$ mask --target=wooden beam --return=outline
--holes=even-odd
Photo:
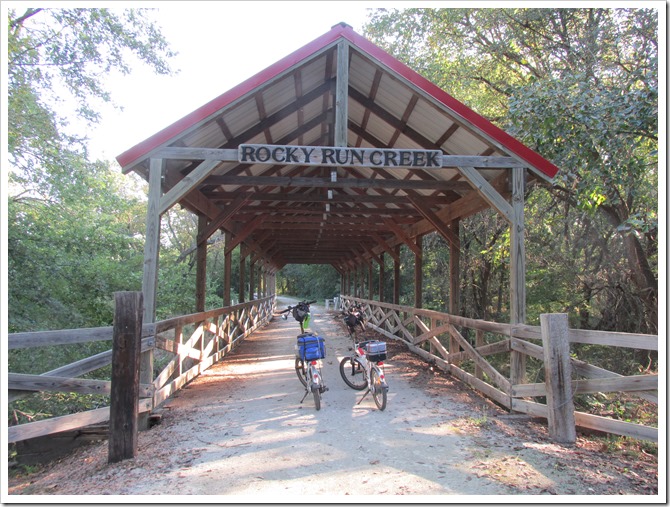
[[[212,160],[208,160],[203,162],[194,170],[186,176],[167,192],[160,200],[159,213],[163,214],[199,185],[211,172],[219,163],[219,161]]]
[[[229,244],[226,239],[225,252],[226,255],[230,253],[235,247],[243,241],[255,230],[264,222],[265,216],[261,215],[254,220],[248,224],[233,237]]]
[[[335,97],[335,106],[334,145],[340,147],[347,147],[348,107],[349,69],[349,43],[345,40],[341,40],[337,46],[336,92]]]
[[[235,215],[236,212],[248,202],[248,197],[242,195],[232,201],[211,221],[209,225],[203,228],[197,235],[197,245],[207,241],[218,229],[222,227],[225,222]]]
[[[203,181],[202,186],[225,185],[256,186],[287,187],[328,188],[357,188],[412,189],[421,189],[463,192],[471,189],[471,185],[464,181],[407,179],[371,178],[339,178],[334,183],[330,178],[308,177],[272,176],[212,175]]]
[[[460,240],[437,215],[416,196],[408,195],[408,199],[412,204],[435,228],[447,241],[451,245],[460,250]]]
[[[402,241],[405,244],[417,255],[421,255],[421,250],[417,246],[401,227],[397,226],[392,220],[386,219],[384,222],[390,230],[394,232]]]
[[[513,223],[513,211],[512,207],[495,189],[474,167],[469,167],[459,166],[458,170],[471,184],[483,198],[503,216],[509,223]]]

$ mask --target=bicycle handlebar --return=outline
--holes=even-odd
[[[317,302],[316,300],[310,301],[303,300],[298,303],[295,307],[289,305],[287,309],[281,311],[281,312],[278,313],[281,314],[289,312],[295,308],[304,305],[308,306]]]

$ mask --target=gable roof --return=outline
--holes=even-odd
[[[124,172],[136,171],[148,180],[149,158],[165,158],[165,192],[197,167],[202,160],[165,156],[165,149],[183,147],[236,151],[240,144],[335,146],[335,108],[338,44],[345,40],[348,48],[347,146],[352,147],[442,150],[447,155],[503,157],[528,168],[543,179],[553,179],[559,168],[345,25],[341,22],[323,35],[116,157]],[[396,243],[403,234],[410,238],[435,229],[433,213],[445,220],[462,218],[490,206],[475,194],[465,199],[473,190],[457,167],[443,167],[439,171],[400,168],[380,169],[367,167],[337,168],[336,181],[328,181],[332,168],[290,164],[284,165],[240,164],[237,160],[219,159],[205,179],[180,203],[195,212],[209,216],[212,220],[226,208],[239,210],[220,225],[276,259],[275,265],[310,262],[332,263],[359,255],[370,257]],[[319,237],[328,238],[322,245],[338,245],[330,249],[311,242],[298,253],[290,251],[291,240],[267,230],[289,222],[318,232]],[[508,167],[484,164],[476,171],[505,197],[509,195]],[[342,248],[337,238],[348,237],[353,246]],[[349,225],[348,236],[333,225]],[[353,224],[363,237],[354,240]],[[317,215],[323,215],[318,229],[314,229]],[[393,231],[389,219],[404,229]],[[362,222],[372,224],[369,229],[361,229]],[[249,233],[249,223],[257,224]]]

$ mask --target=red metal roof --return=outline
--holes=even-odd
[[[558,172],[558,168],[540,155],[481,116],[386,52],[357,33],[348,25],[341,23],[336,25],[328,32],[204,105],[118,156],[117,161],[123,168],[127,168],[144,159],[154,150],[172,141],[188,129],[212,116],[238,99],[251,92],[341,38],[348,40],[357,48],[426,93],[495,142],[511,154],[515,155],[549,178],[553,178]]]
[[[526,166],[543,180],[555,177],[557,167],[343,24],[338,24],[325,34],[116,157],[124,172],[134,171],[148,180],[150,158],[163,159],[162,192],[175,196],[179,205],[208,218],[207,234],[214,234],[219,228],[231,232],[235,246],[242,242],[277,268],[289,263],[328,263],[343,271],[363,261],[378,260],[381,253],[395,254],[391,247],[404,243],[411,248],[416,237],[438,230],[449,240],[458,242],[449,231],[449,224],[492,207],[492,202],[510,220],[509,206],[512,167]],[[448,160],[442,167],[334,166],[299,163],[294,159],[271,164],[239,162],[237,156],[240,145],[331,147],[336,141],[354,151],[372,150],[442,152]],[[346,103],[338,105],[336,99],[340,73],[346,77]],[[176,203],[166,197],[162,202],[166,208]],[[339,114],[346,104],[346,122]],[[338,60],[347,54],[346,64]]]

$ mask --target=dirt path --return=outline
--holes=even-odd
[[[544,426],[524,417],[509,415],[448,376],[432,373],[425,364],[396,344],[390,343],[386,372],[390,385],[387,410],[379,412],[370,396],[357,406],[361,393],[349,389],[339,376],[338,363],[347,351],[349,340],[338,316],[313,305],[311,329],[326,338],[327,353],[322,374],[330,390],[323,395],[322,410],[316,411],[311,397],[300,403],[304,391],[293,370],[296,321],[277,319],[241,344],[228,358],[209,369],[164,404],[162,424],[140,434],[138,458],[108,465],[106,441],[80,450],[38,474],[10,479],[9,495],[167,495],[191,503],[198,494],[210,501],[218,494],[223,502],[285,502],[291,500],[321,502],[379,501],[380,496],[413,495],[412,502],[424,499],[452,502],[459,496],[483,496],[489,502],[494,495],[654,495],[658,493],[644,481],[635,480],[652,465],[635,460],[612,460],[612,456],[589,448],[582,439],[574,446],[559,446],[548,440]],[[278,301],[278,310],[291,303],[286,299]]]

